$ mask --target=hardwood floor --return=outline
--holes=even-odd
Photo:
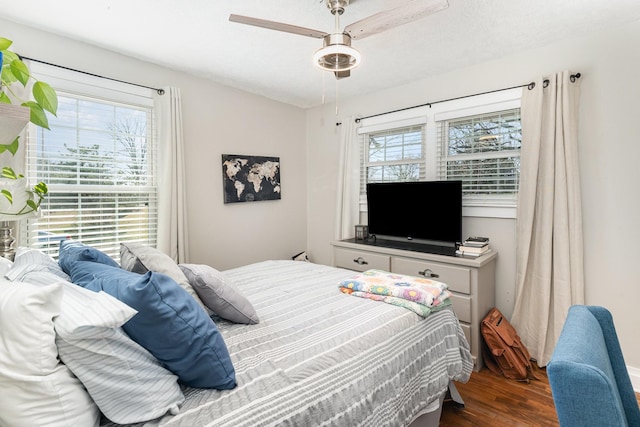
[[[559,426],[550,388],[545,370],[534,366],[534,373],[539,380],[533,380],[528,383],[510,380],[497,376],[485,368],[478,372],[473,372],[468,383],[464,384],[456,383],[457,388],[465,403],[465,407],[459,410],[452,402],[445,402],[439,427],[512,427]],[[640,393],[635,394],[640,405]]]
[[[535,367],[534,372],[538,380],[533,380],[528,383],[510,380],[497,376],[485,368],[478,372],[473,372],[468,383],[464,384],[456,383],[457,388],[465,403],[465,407],[459,410],[453,403],[445,402],[440,424],[441,427],[464,427],[469,426],[478,427],[555,426],[559,425],[546,373],[543,369]]]

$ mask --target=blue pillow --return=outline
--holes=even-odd
[[[226,345],[215,324],[191,296],[170,277],[160,273],[148,272],[143,275],[127,271],[120,268],[89,261],[77,261],[70,264],[70,274],[72,282],[94,291],[105,291],[139,312],[121,327],[131,338],[150,352],[170,370],[179,377],[180,382],[188,386],[200,388],[231,389],[236,386],[235,373]]]
[[[69,274],[70,266],[76,261],[90,261],[116,267],[120,267],[119,264],[108,255],[97,249],[77,241],[67,239],[60,242],[58,263],[65,273]]]

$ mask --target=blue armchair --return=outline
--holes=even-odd
[[[609,311],[603,307],[575,305],[571,307],[551,359],[547,366],[547,373],[561,427],[579,427],[592,426],[605,427],[640,426],[640,412],[620,347],[612,317]]]

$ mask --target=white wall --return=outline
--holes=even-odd
[[[364,116],[439,100],[527,83],[536,77],[567,69],[582,73],[582,88],[579,131],[579,154],[581,166],[585,254],[586,303],[605,306],[612,310],[628,366],[640,367],[640,344],[637,329],[640,324],[640,279],[635,268],[640,256],[637,245],[640,240],[640,192],[637,187],[640,182],[640,141],[637,128],[640,112],[640,20],[630,25],[578,39],[568,40],[545,47],[379,92],[339,102],[340,116],[335,115],[335,106],[329,105],[309,110],[307,114],[308,168],[308,251],[313,260],[322,263],[331,263],[330,242],[334,234],[334,220],[339,132],[335,124],[353,115]],[[515,297],[515,221],[483,218],[464,218],[463,235],[477,234],[490,236],[493,247],[499,251],[497,270],[497,306],[508,315],[512,314]]]
[[[190,247],[191,262],[209,264],[220,269],[226,269],[265,259],[289,258],[306,247],[306,228],[305,114],[304,110],[131,58],[64,38],[38,31],[0,19],[0,35],[15,41],[12,50],[22,55],[80,70],[153,87],[174,86],[181,88],[183,110]],[[223,205],[221,156],[227,154],[261,155],[281,157],[282,200],[269,201]]]

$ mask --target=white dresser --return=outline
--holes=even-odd
[[[474,259],[392,248],[362,243],[350,240],[333,242],[332,262],[334,266],[359,271],[378,269],[408,275],[429,277],[447,284],[452,294],[452,305],[470,344],[472,355],[475,361],[475,370],[479,370],[482,366],[480,323],[482,319],[495,304],[495,266],[498,253],[493,251]]]

